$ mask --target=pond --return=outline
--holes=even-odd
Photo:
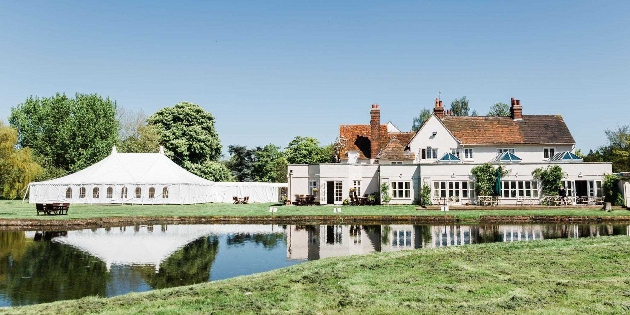
[[[571,224],[515,225],[148,225],[63,231],[0,231],[0,306],[13,306],[34,304],[92,296],[109,297],[128,293],[193,284],[272,270],[312,260],[349,255],[494,242],[507,242],[616,235],[630,235],[630,226],[615,224]]]

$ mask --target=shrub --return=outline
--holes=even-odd
[[[425,206],[432,205],[431,196],[431,189],[429,185],[425,184],[423,184],[421,188],[420,197],[420,204],[421,206]]]
[[[558,195],[558,190],[561,186],[561,182],[563,177],[563,172],[561,167],[557,165],[552,166],[548,166],[545,168],[537,168],[532,172],[532,176],[541,183],[541,187],[543,195]]]

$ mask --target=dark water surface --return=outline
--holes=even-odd
[[[128,226],[111,228],[48,232],[34,231],[0,231],[0,306],[13,306],[34,304],[92,296],[109,297],[128,293],[193,284],[272,270],[311,260],[340,256],[448,246],[494,242],[504,242],[616,235],[630,235],[630,225],[551,224],[547,225],[317,225],[313,226],[279,225],[176,225]]]

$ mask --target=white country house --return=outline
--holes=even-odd
[[[505,117],[475,116],[454,116],[442,106],[442,102],[436,99],[433,113],[417,132],[401,132],[391,122],[381,126],[379,104],[372,104],[370,125],[341,125],[339,137],[340,147],[340,163],[332,163],[312,165],[294,164],[288,166],[289,194],[293,202],[301,194],[313,194],[320,204],[342,204],[350,195],[350,188],[354,188],[358,196],[378,192],[381,183],[389,183],[390,204],[412,204],[419,200],[421,186],[429,185],[433,201],[446,200],[455,204],[477,204],[479,198],[475,194],[475,179],[470,170],[481,164],[503,165],[510,173],[501,179],[502,191],[499,202],[503,204],[515,204],[525,199],[535,203],[542,198],[540,184],[531,176],[534,169],[551,165],[560,165],[564,173],[563,184],[569,197],[602,197],[602,182],[605,174],[612,173],[612,163],[593,163],[585,162],[573,153],[575,149],[575,141],[561,115],[523,115],[523,108],[519,100],[511,99],[511,116]]]

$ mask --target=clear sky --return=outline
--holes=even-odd
[[[630,124],[630,1],[250,1],[0,1],[0,119],[7,121],[11,109],[31,95],[50,97],[56,93],[96,93],[116,100],[118,106],[150,113],[184,100],[197,103],[213,114],[222,145],[238,144],[253,147],[271,143],[284,147],[296,136],[313,136],[325,145],[336,140],[339,124],[368,124],[370,104],[380,103],[382,124],[391,121],[403,131],[411,129],[413,117],[424,108],[432,108],[439,91],[446,106],[454,99],[466,95],[472,108],[484,115],[495,102],[509,103],[511,97],[521,100],[524,114],[562,114],[581,150],[586,152],[606,143],[604,131]]]

